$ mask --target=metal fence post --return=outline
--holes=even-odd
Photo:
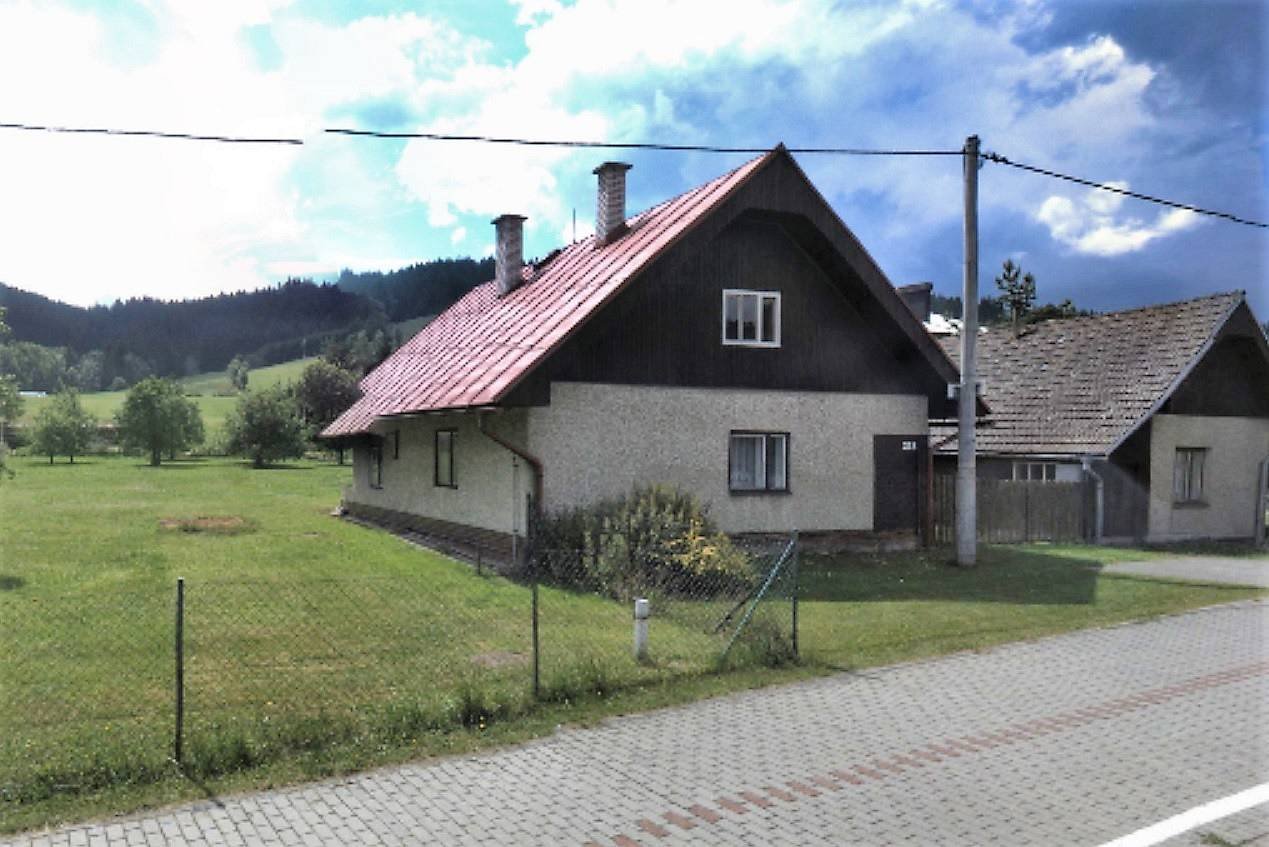
[[[183,758],[184,681],[184,577],[178,577],[177,582],[175,620],[175,722],[173,751],[175,763],[181,765]]]
[[[798,619],[799,590],[800,586],[800,547],[798,541],[798,532],[794,529],[793,536],[794,546],[792,568],[792,645],[793,655],[795,659],[799,658]]]
[[[532,569],[531,578],[532,620],[532,692],[535,700],[539,698],[540,690],[540,658],[539,635],[539,583],[536,566],[529,564]]]

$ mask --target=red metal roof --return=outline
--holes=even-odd
[[[322,432],[322,437],[331,438],[366,433],[377,418],[403,414],[495,405],[593,313],[605,304],[641,271],[716,207],[782,148],[778,148],[728,173],[627,220],[629,231],[609,244],[596,247],[593,236],[567,246],[542,267],[526,266],[523,285],[499,298],[494,281],[482,283],[442,313],[362,380],[363,396]]]

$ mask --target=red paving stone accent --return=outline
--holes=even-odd
[[[760,795],[754,792],[744,791],[739,793],[741,797],[754,805],[764,809],[774,805],[771,801]]]
[[[834,770],[829,772],[831,775],[851,784],[856,785],[862,785],[866,782],[854,774],[841,770]]]
[[[795,791],[809,797],[816,797],[821,796],[822,792],[807,785],[799,781],[791,781],[786,784]]]
[[[640,829],[657,838],[664,838],[671,834],[669,831],[652,821],[645,818],[638,821],[637,825]]]
[[[682,815],[675,812],[666,812],[661,816],[666,820],[682,829],[687,830],[693,829],[697,826],[696,822]]]
[[[872,760],[875,767],[895,773],[905,773],[901,766],[925,767],[912,757],[935,763],[951,758],[1082,726],[1093,721],[1111,719],[1121,714],[1164,703],[1184,694],[1269,673],[1269,660],[1245,667],[1209,675],[1164,688],[1141,692],[1120,699],[1014,725],[992,732],[929,744],[904,754],[891,754],[889,759]],[[849,771],[839,769],[808,777],[808,781],[834,791],[840,790],[837,780],[854,785],[863,785],[867,782]],[[686,809],[708,824],[718,823],[724,817],[708,807],[697,804]],[[739,797],[761,810],[774,806],[769,799],[753,791],[740,791]],[[638,828],[658,838],[668,837],[672,832],[645,818],[637,821]],[[684,830],[696,828],[697,822],[675,812],[666,812],[661,817]],[[738,815],[750,812],[743,803],[726,797],[714,801],[720,808]],[[790,781],[788,785],[801,794],[814,799],[824,793],[799,781]],[[786,802],[795,802],[799,797],[780,788],[768,786],[763,789],[770,795]],[[884,780],[888,775],[871,767],[852,765],[854,771],[875,780]],[[641,847],[640,842],[619,833],[611,838],[616,847]],[[597,842],[587,841],[582,847],[604,847]]]
[[[884,780],[886,775],[874,769],[858,765],[853,766],[853,768],[856,772],[876,780]]]
[[[763,788],[768,794],[786,802],[795,802],[798,797],[780,788],[772,786],[767,786]]]

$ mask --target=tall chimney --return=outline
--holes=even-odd
[[[523,256],[523,228],[524,216],[512,214],[503,214],[491,222],[495,225],[496,242],[495,247],[495,279],[499,295],[506,295],[522,283]]]
[[[605,162],[592,171],[598,176],[598,189],[596,213],[596,245],[604,245],[610,243],[620,237],[626,231],[625,218],[625,173],[632,165],[619,162]]]

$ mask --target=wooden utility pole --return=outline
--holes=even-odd
[[[976,565],[976,434],[975,430],[977,393],[976,343],[978,331],[978,258],[977,197],[979,161],[979,137],[970,135],[965,142],[963,161],[964,183],[964,249],[963,308],[961,332],[961,381],[959,389],[958,462],[956,494],[957,548],[957,564],[965,568]]]

